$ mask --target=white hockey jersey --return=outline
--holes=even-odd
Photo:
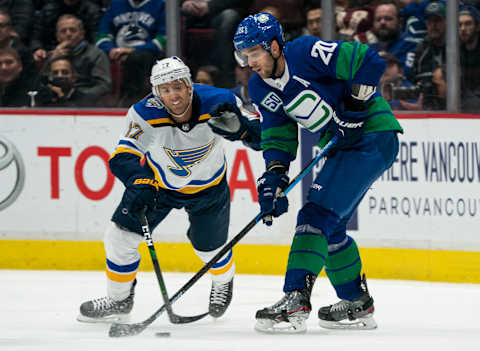
[[[120,136],[117,147],[112,157],[122,153],[128,153],[136,155],[145,160],[153,171],[160,187],[186,194],[193,194],[220,183],[226,172],[226,161],[223,146],[223,138],[213,133],[207,123],[212,107],[221,102],[229,102],[238,103],[237,99],[229,90],[194,84],[193,112],[192,119],[188,122],[179,125],[171,118],[165,108],[160,105],[152,95],[150,95],[130,108],[127,115],[127,128],[124,134]]]

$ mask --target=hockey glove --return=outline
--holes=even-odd
[[[330,133],[337,136],[338,140],[330,152],[328,156],[333,157],[337,151],[349,149],[355,144],[360,141],[364,133],[365,125],[365,121],[368,117],[368,113],[367,110],[361,111],[355,111],[345,110],[344,106],[342,103],[334,115],[333,113],[333,118],[328,128]]]
[[[231,141],[240,140],[247,129],[247,125],[244,120],[245,118],[237,106],[233,103],[224,102],[216,105],[210,113],[211,117],[207,122],[214,133],[218,134]]]
[[[278,173],[273,170],[267,170],[257,181],[258,199],[263,221],[268,226],[272,226],[272,217],[278,217],[282,214],[288,211],[288,198],[283,193],[289,182],[289,177],[283,173]]]
[[[127,186],[122,199],[126,209],[128,210],[129,214],[133,216],[137,214],[139,210],[145,207],[150,209],[155,207],[156,203],[156,199],[158,188],[158,184],[155,179],[145,178],[138,178],[130,180]]]

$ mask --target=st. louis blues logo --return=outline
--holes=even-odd
[[[171,172],[177,176],[182,177],[186,177],[190,176],[191,172],[189,168],[201,162],[205,157],[206,159],[214,144],[213,140],[207,144],[197,148],[188,149],[184,150],[172,150],[164,147],[165,152],[176,166],[177,167],[168,166],[168,168]]]

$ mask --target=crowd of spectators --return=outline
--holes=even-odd
[[[154,61],[165,56],[166,42],[165,0],[0,0],[0,107],[127,107],[150,92],[149,74]],[[387,68],[379,88],[395,110],[444,110],[446,105],[446,0],[336,0],[336,40],[357,41],[367,44],[377,51],[387,61]],[[262,11],[270,12],[279,19],[284,29],[286,40],[292,40],[305,34],[322,38],[322,0],[180,0],[182,57],[192,69],[197,83],[232,89],[248,109],[253,109],[248,93],[247,82],[253,71],[236,65],[233,53],[232,37],[237,26],[245,15]],[[477,112],[480,101],[480,22],[480,0],[461,0],[460,4],[458,29],[460,46],[462,111]]]

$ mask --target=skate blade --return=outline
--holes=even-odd
[[[307,328],[306,325],[305,320],[295,320],[291,318],[289,322],[276,322],[269,319],[257,319],[254,329],[259,332],[263,333],[272,334],[295,334],[306,333]]]
[[[319,324],[322,328],[329,329],[334,329],[357,330],[370,330],[378,328],[376,322],[372,316],[368,317],[364,317],[356,319],[352,321],[346,320],[348,321],[339,321],[337,322],[333,321],[329,321],[319,320]]]
[[[121,323],[128,322],[130,318],[131,317],[127,314],[116,314],[104,317],[94,318],[85,316],[81,314],[80,313],[77,317],[77,321],[84,323],[106,323],[104,324]]]

